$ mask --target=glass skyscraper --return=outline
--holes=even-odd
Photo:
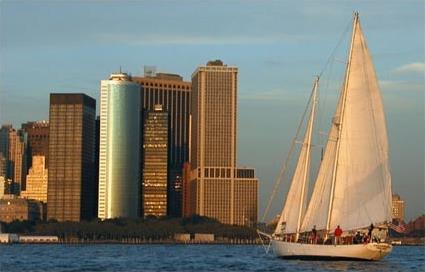
[[[135,218],[139,216],[140,196],[140,127],[141,123],[140,118],[140,85],[132,81],[130,76],[124,73],[117,73],[110,76],[109,80],[101,81],[100,121],[99,160],[99,190],[98,217],[102,219],[111,218],[126,217]]]
[[[182,171],[184,163],[189,161],[189,124],[190,108],[191,82],[185,82],[180,75],[165,73],[157,73],[154,71],[145,72],[145,77],[133,77],[133,81],[140,83],[142,113],[154,110],[155,105],[161,104],[164,111],[167,111],[169,115],[169,123],[170,129],[169,134],[170,144],[169,148],[168,173],[168,188],[167,209],[168,215],[178,217],[182,215]],[[142,120],[146,120],[146,116],[141,115]]]
[[[167,216],[167,210],[168,179],[169,143],[169,113],[162,110],[162,105],[156,105],[153,111],[147,111],[144,127],[143,160],[143,187],[142,191],[143,195],[143,206],[144,216]]]

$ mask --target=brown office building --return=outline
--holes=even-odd
[[[45,156],[46,165],[47,167],[48,161],[49,134],[49,125],[48,121],[42,121],[37,121],[29,122],[22,124],[22,129],[27,133],[28,149],[28,170],[32,165],[32,156]]]
[[[143,208],[144,216],[166,216],[167,214],[168,163],[169,145],[169,116],[168,112],[162,110],[162,106],[158,104],[154,110],[147,112],[144,128],[143,159],[143,183],[142,194]]]
[[[168,215],[175,216],[181,216],[182,212],[182,187],[183,179],[182,174],[183,164],[188,161],[189,155],[189,124],[191,96],[191,82],[185,82],[181,76],[175,74],[157,73],[152,69],[145,69],[145,73],[144,77],[133,77],[133,81],[141,84],[141,102],[143,110],[142,115],[148,111],[153,111],[155,106],[159,104],[163,106],[163,110],[169,113],[170,136],[169,161],[169,173],[168,177],[169,191],[167,199],[168,207],[167,206]],[[146,120],[143,115],[141,120]]]
[[[237,169],[236,164],[236,124],[237,102],[237,80],[238,68],[225,65],[220,60],[208,62],[207,66],[200,66],[192,75],[192,100],[191,149],[190,200],[190,205],[185,213],[192,211],[200,215],[216,218],[223,223],[245,225],[255,225],[257,218],[257,187],[258,181],[255,177],[254,169]]]
[[[96,181],[94,180],[95,140],[95,116],[96,100],[84,94],[74,93],[55,93],[50,95],[49,132],[49,159],[48,168],[49,170],[48,181],[47,214],[48,219],[55,219],[59,221],[74,221],[87,220],[96,216]]]

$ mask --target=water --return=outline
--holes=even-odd
[[[394,247],[393,252],[383,260],[378,262],[337,262],[284,260],[277,258],[272,254],[266,255],[261,246],[209,245],[21,245],[0,245],[0,272],[31,271],[100,271],[104,272],[111,271],[247,271],[322,271],[330,270],[335,271],[425,271],[425,247]]]

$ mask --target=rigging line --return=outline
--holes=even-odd
[[[292,141],[291,144],[290,149],[286,158],[280,169],[280,171],[278,176],[275,182],[271,196],[271,197],[268,202],[261,221],[264,222],[264,221],[268,214],[275,196],[277,192],[282,181],[282,177],[286,172],[288,164],[296,145],[296,139],[298,138],[301,131],[302,125],[309,108],[310,103],[313,96],[313,92],[312,92],[309,97],[307,105],[303,114],[300,122],[297,128],[295,136]]]
[[[346,34],[349,30],[351,25],[352,25],[352,21],[350,20],[347,25],[345,29],[340,37],[336,46],[331,52],[330,56],[329,56],[327,61],[319,74],[319,77],[321,77],[324,72],[336,53],[337,50],[341,44],[346,35]]]

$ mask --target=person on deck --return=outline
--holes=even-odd
[[[363,242],[363,238],[359,231],[358,230],[353,240],[354,245],[355,244],[359,244]]]
[[[335,240],[335,244],[340,244],[341,238],[341,236],[343,232],[339,225],[338,225],[334,232]]]
[[[317,242],[317,233],[316,226],[315,224],[312,230],[311,236],[311,240],[312,244],[316,244]]]
[[[374,227],[373,223],[372,222],[368,230],[368,232],[369,242],[373,242],[372,235],[372,234]]]

